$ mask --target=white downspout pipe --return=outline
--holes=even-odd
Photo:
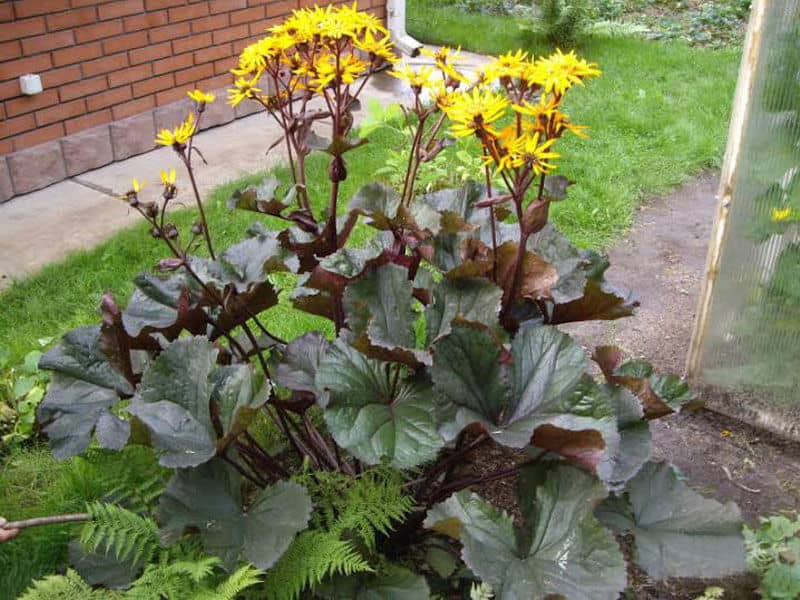
[[[422,47],[421,43],[409,35],[406,30],[406,0],[387,0],[386,8],[387,10],[387,26],[389,30],[391,39],[395,47],[407,55],[414,57],[418,55]]]

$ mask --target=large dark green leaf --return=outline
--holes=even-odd
[[[632,392],[641,402],[645,417],[649,419],[659,418],[673,412],[678,412],[686,405],[695,401],[695,396],[688,384],[676,375],[669,374],[663,375],[657,374],[651,364],[643,360],[634,360],[622,363],[623,355],[619,348],[612,346],[601,346],[596,348],[592,357],[599,365],[609,383],[623,386]]]
[[[278,215],[289,205],[276,198],[276,192],[281,182],[275,178],[267,178],[259,184],[235,191],[227,203],[228,208],[233,208],[252,211],[264,214]]]
[[[274,375],[275,381],[289,390],[315,393],[317,390],[315,386],[315,376],[320,364],[330,345],[326,337],[317,332],[310,332],[294,340],[288,344],[279,363]]]
[[[269,397],[270,386],[260,371],[254,371],[250,365],[238,364],[216,367],[210,376],[211,390],[211,403],[216,409],[224,437],[228,439],[239,434],[246,429],[253,417],[257,408],[263,405]]]
[[[461,540],[462,546],[462,559],[479,578],[492,586],[498,600],[522,600],[543,599],[553,595],[579,600],[615,599],[626,586],[626,573],[624,561],[613,535],[602,526],[593,515],[593,508],[606,494],[605,488],[590,475],[574,467],[562,464],[553,466],[544,464],[531,467],[522,474],[518,490],[525,520],[523,529],[515,529],[511,517],[495,508],[473,493],[462,491],[429,510],[424,526]]]
[[[100,441],[104,447],[118,448],[126,443],[130,430],[109,412],[120,398],[134,393],[131,385],[109,362],[100,350],[100,326],[92,326],[74,330],[66,334],[59,343],[42,357],[39,364],[41,368],[54,371],[47,393],[37,410],[39,422],[47,423],[44,429],[49,438],[54,457],[60,460],[79,454],[87,448],[91,440],[92,433],[102,418],[102,435]]]
[[[635,477],[628,482],[624,496],[608,499],[596,510],[600,520],[618,533],[631,532],[635,539],[635,559],[650,576],[659,579],[670,577],[691,577],[716,578],[745,571],[745,558],[739,509],[731,502],[724,504],[702,496],[690,488],[673,467],[667,464],[650,462],[643,467]]]
[[[305,488],[293,482],[281,481],[261,491],[246,511],[242,507],[239,479],[220,461],[213,461],[198,468],[179,471],[173,476],[160,500],[159,515],[166,541],[174,541],[181,537],[187,529],[197,530],[206,551],[220,557],[229,568],[241,560],[251,562],[256,568],[264,570],[274,565],[290,545],[296,534],[306,528],[312,508],[311,500]]]
[[[386,458],[397,468],[410,468],[430,461],[444,444],[436,428],[431,390],[429,386],[399,377],[396,383],[386,363],[370,359],[340,339],[335,342],[321,362],[315,380],[316,387],[321,391],[328,391],[330,399],[323,413],[329,430],[338,444],[348,450],[359,459],[369,464],[377,464]]]
[[[323,583],[314,590],[315,594],[327,600],[430,600],[430,591],[425,578],[403,567],[389,564],[382,566],[380,574],[360,574],[349,576],[339,576]]]
[[[558,274],[558,281],[550,290],[553,301],[557,303],[565,303],[578,299],[583,295],[592,261],[590,252],[575,248],[567,237],[551,224],[547,224],[543,229],[528,238],[527,246],[528,250],[540,255],[555,268]]]
[[[201,297],[196,285],[184,272],[179,271],[166,278],[160,277],[148,273],[138,275],[134,280],[136,287],[130,300],[122,315],[122,322],[126,332],[133,338],[153,332],[161,332],[169,339],[174,339],[183,328],[199,335],[205,332],[206,320],[204,311],[199,307]]]
[[[447,440],[453,440],[465,426],[478,422],[494,436],[500,428],[499,422],[510,401],[510,391],[507,384],[508,374],[506,367],[501,363],[501,349],[486,331],[455,324],[449,334],[439,340],[434,346],[433,364],[431,372],[434,385],[440,431]]]
[[[442,215],[441,225],[443,233],[452,233],[468,229],[472,226],[480,225],[488,215],[487,211],[476,210],[475,205],[486,197],[486,187],[469,180],[462,188],[448,189],[438,191],[418,197],[415,201],[428,205]]]
[[[359,189],[349,203],[349,208],[353,212],[367,217],[367,223],[376,229],[383,230],[391,229],[396,219],[401,200],[398,194],[391,188],[378,183],[371,183]]]
[[[207,425],[199,420],[183,407],[170,401],[144,402],[135,401],[127,407],[127,411],[139,419],[148,429],[151,441],[161,465],[170,468],[182,468],[200,465],[213,458],[216,452],[216,445]]]
[[[170,401],[182,407],[211,432],[209,400],[211,389],[209,377],[215,365],[217,351],[205,337],[199,336],[179,339],[173,342],[152,362],[144,373],[137,394],[140,400],[145,403],[164,401]]]
[[[364,278],[347,286],[344,296],[345,311],[350,328],[360,339],[355,343],[372,357],[399,360],[412,363],[429,361],[424,352],[414,350],[415,341],[415,331],[414,324],[419,314],[413,310],[413,284],[408,278],[408,271],[399,265],[387,264],[370,270]]]
[[[523,447],[528,444],[536,427],[547,423],[565,429],[578,430],[592,428],[594,422],[601,429],[599,421],[610,417],[610,411],[597,402],[585,402],[584,398],[571,395],[581,381],[586,369],[586,360],[583,349],[573,340],[553,327],[522,327],[512,343],[512,404],[503,421],[504,429],[494,438],[502,443],[515,447]]]
[[[432,302],[426,307],[425,313],[428,344],[432,344],[438,339],[451,331],[451,324],[455,320],[472,322],[487,326],[491,329],[496,329],[502,295],[502,290],[487,279],[480,278],[466,278],[454,280],[444,280],[434,286]]]
[[[632,478],[651,457],[651,433],[648,421],[644,419],[644,415],[640,402],[625,387],[608,385],[603,388],[611,400],[615,412],[620,440],[617,451],[610,455],[608,462],[608,471],[600,473],[601,477],[607,482],[612,489],[617,490],[624,486],[625,482]]]

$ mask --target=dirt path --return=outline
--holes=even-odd
[[[683,373],[698,296],[704,272],[708,240],[713,220],[718,174],[707,173],[666,197],[654,199],[639,211],[634,227],[626,240],[611,252],[608,278],[635,291],[640,296],[641,306],[634,317],[617,321],[593,323],[572,327],[571,331],[588,346],[606,343],[620,345],[631,357],[645,357],[661,370]],[[721,500],[734,500],[750,522],[758,516],[781,510],[800,510],[800,444],[789,442],[708,410],[683,413],[654,423],[654,450],[657,458],[669,460],[679,466],[700,490]],[[743,486],[760,492],[747,491]]]
[[[601,344],[617,344],[631,357],[647,358],[660,370],[683,373],[691,335],[696,304],[704,274],[707,248],[715,210],[718,174],[708,172],[667,196],[654,199],[640,209],[629,237],[610,253],[611,267],[607,273],[609,280],[636,291],[642,304],[634,317],[617,321],[579,324],[568,330],[589,347]],[[672,462],[680,468],[699,492],[720,500],[737,502],[747,522],[756,523],[758,517],[779,511],[800,509],[800,445],[711,411],[701,410],[675,415],[653,423],[654,458]],[[632,581],[637,600],[694,599],[710,582],[678,580],[656,585],[640,572],[633,572]],[[726,598],[745,599],[758,597],[752,590],[756,582],[745,578],[720,582],[726,589]]]

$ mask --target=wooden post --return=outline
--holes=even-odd
[[[755,0],[753,3],[739,73],[719,189],[717,209],[707,257],[706,273],[698,303],[686,367],[686,376],[691,379],[698,375],[701,354],[705,340],[707,323],[713,294],[728,233],[730,206],[734,194],[736,180],[738,173],[747,118],[753,98],[753,88],[762,45],[762,37],[769,0]]]

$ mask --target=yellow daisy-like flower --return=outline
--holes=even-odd
[[[461,48],[459,47],[455,49],[444,45],[436,50],[431,50],[423,48],[420,52],[425,56],[433,59],[437,68],[441,71],[444,77],[447,82],[468,83],[468,78],[454,67],[460,58]]]
[[[160,172],[160,176],[162,184],[167,185],[174,185],[176,180],[176,169],[172,169],[168,172],[162,169]]]
[[[162,129],[157,136],[155,141],[158,145],[179,147],[185,145],[191,138],[195,134],[196,126],[194,116],[191,112],[187,117],[185,121],[172,130],[166,129]]]
[[[211,93],[204,92],[198,89],[196,89],[188,93],[189,98],[199,103],[212,103],[215,99],[215,94]]]
[[[792,211],[791,207],[786,207],[781,209],[773,208],[771,214],[772,220],[775,222],[780,222],[788,220],[792,215]]]
[[[527,117],[531,117],[530,121],[533,129],[541,131],[545,131],[551,120],[558,111],[559,99],[553,95],[542,94],[536,105],[524,100],[522,105],[514,104],[511,108],[516,112]]]
[[[535,174],[548,173],[557,167],[548,161],[558,158],[562,155],[549,149],[555,143],[556,139],[549,139],[540,144],[540,134],[536,131],[534,134],[524,136],[524,142],[519,148],[522,161],[530,165]]]
[[[145,184],[144,181],[140,183],[138,179],[134,178],[132,181],[132,191],[138,194],[142,188]]]
[[[263,90],[255,86],[256,80],[248,80],[244,78],[239,78],[235,81],[234,88],[227,89],[228,97],[228,103],[232,106],[237,106],[243,100],[247,98],[253,98]]]
[[[488,126],[505,115],[509,102],[505,97],[489,89],[474,88],[471,92],[467,91],[454,97],[450,106],[442,109],[452,121],[451,130],[456,137],[465,137],[474,133],[483,131],[493,135],[497,134]]]
[[[583,79],[602,74],[595,63],[590,63],[577,57],[574,51],[564,54],[558,48],[556,52],[547,57],[538,59],[530,68],[528,74],[529,80],[541,85],[547,93],[552,92],[561,95],[574,84],[583,85]]]
[[[369,54],[374,58],[380,58],[388,62],[395,63],[399,60],[394,53],[393,46],[389,37],[385,36],[378,39],[375,38],[372,32],[368,30],[364,34],[363,39],[354,40],[353,44],[355,48]]]
[[[508,52],[507,54],[498,56],[483,69],[487,80],[494,80],[505,77],[516,78],[521,78],[525,72],[526,68],[529,64],[527,61],[527,53],[519,49],[516,53]]]
[[[392,70],[388,72],[391,76],[407,82],[412,88],[419,89],[432,87],[431,79],[433,74],[433,68],[423,66],[417,71],[413,70],[408,64],[404,64],[399,67],[396,67]]]

